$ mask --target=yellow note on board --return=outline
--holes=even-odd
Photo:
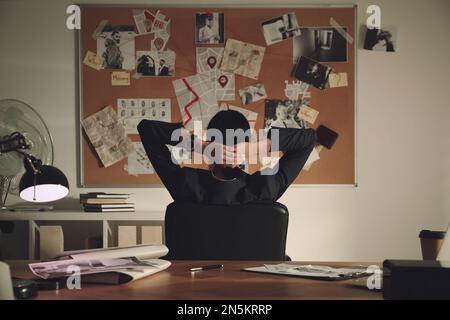
[[[97,70],[98,70],[102,69],[103,59],[96,54],[96,53],[89,51],[88,50],[83,61],[83,65],[84,64]]]
[[[319,113],[318,111],[305,105],[302,105],[298,113],[298,117],[312,124],[315,122]]]
[[[341,72],[343,73],[331,73],[329,76],[329,80],[328,80],[330,88],[340,87],[344,87],[348,86],[347,73],[345,72]]]
[[[111,82],[112,86],[129,86],[130,84],[130,73],[125,71],[116,71],[111,73]]]

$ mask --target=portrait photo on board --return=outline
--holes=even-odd
[[[371,29],[367,28],[364,44],[364,49],[369,50],[375,51],[392,52],[397,52],[397,33],[395,27],[387,27],[389,28],[377,29],[375,28]]]
[[[299,80],[307,83],[311,85],[320,90],[324,90],[328,81],[328,77],[332,70],[331,68],[307,57],[301,56],[298,61],[294,71],[294,77]]]
[[[266,99],[265,102],[264,127],[267,132],[271,127],[286,128],[294,128],[298,129],[305,128],[309,128],[308,123],[304,120],[299,118],[298,114],[302,104],[302,100],[286,100],[270,99]]]
[[[136,60],[137,66],[135,71],[143,76],[175,76],[175,59],[176,55],[174,51],[170,50],[163,51],[136,51]]]
[[[301,55],[320,62],[347,62],[347,41],[342,35],[333,28],[321,28],[311,27],[309,28],[301,28],[301,37],[294,38],[293,43],[293,62],[296,63]],[[348,29],[343,28],[345,32]]]
[[[291,12],[275,18],[269,20],[262,23],[263,32],[265,39],[267,45],[271,45],[280,42],[289,38],[299,36],[302,34],[300,28],[298,24],[297,18],[294,12]]]
[[[200,13],[196,13],[195,18],[195,42],[198,44],[220,44],[224,43],[224,14],[217,12],[202,12]]]
[[[97,56],[103,58],[103,69],[122,69],[131,70],[135,68],[135,60],[134,56],[135,48],[135,38],[134,26],[130,25],[122,25],[120,26],[106,25],[100,34],[97,38]]]

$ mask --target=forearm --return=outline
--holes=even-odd
[[[269,132],[268,137],[271,141],[272,151],[281,151],[285,153],[300,151],[306,149],[314,145],[316,141],[316,134],[314,129],[305,129],[283,128],[272,128]],[[276,132],[273,130],[277,130]]]

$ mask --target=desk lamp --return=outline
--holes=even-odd
[[[55,167],[48,165],[43,165],[42,161],[23,151],[31,148],[23,135],[19,132],[15,132],[7,136],[0,137],[0,153],[15,152],[20,153],[24,159],[24,166],[26,171],[22,177],[19,184],[20,198],[26,201],[33,202],[48,202],[58,200],[65,197],[69,192],[69,186],[68,181],[64,173]]]

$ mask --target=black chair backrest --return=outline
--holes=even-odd
[[[170,250],[166,259],[179,260],[285,260],[285,251],[288,221],[288,209],[281,203],[263,202],[234,205],[212,205],[179,203],[173,202],[166,208],[165,225],[165,232],[166,244]]]

